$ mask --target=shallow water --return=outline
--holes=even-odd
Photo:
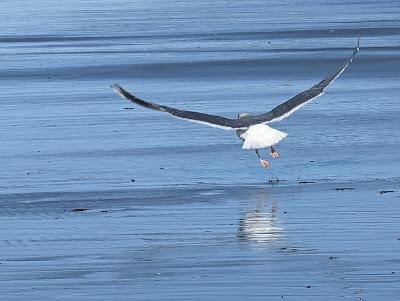
[[[393,300],[400,294],[399,235],[398,224],[400,191],[380,193],[379,189],[390,191],[398,188],[398,180],[349,184],[342,186],[335,184],[307,184],[295,186],[215,186],[201,185],[195,188],[140,189],[87,192],[12,194],[5,197],[0,215],[2,234],[0,254],[2,272],[0,278],[4,300],[36,300],[49,298],[58,300],[107,299],[141,300],[176,299],[190,300],[209,299],[265,299],[310,300],[362,300]]]
[[[70,1],[68,5],[50,1],[15,1],[0,5],[0,86],[0,196],[2,232],[0,236],[2,272],[0,285],[5,299],[44,298],[56,295],[61,299],[111,299],[118,294],[125,299],[169,299],[175,296],[185,299],[236,297],[301,299],[308,294],[317,300],[333,298],[392,300],[399,295],[398,218],[400,163],[399,75],[400,65],[400,8],[395,1],[317,1],[200,1]],[[277,146],[281,158],[272,161],[269,171],[261,169],[253,152],[243,150],[234,132],[215,129],[174,119],[157,112],[144,110],[121,100],[109,87],[115,81],[143,98],[176,107],[233,117],[243,110],[252,113],[264,112],[320,80],[339,66],[351,53],[359,34],[361,38],[361,50],[354,62],[323,96],[285,120],[272,126],[290,135]],[[70,213],[70,209],[83,207],[90,211]],[[278,186],[270,187],[268,180],[280,179]],[[341,191],[331,190],[344,187],[357,189]],[[394,190],[381,195],[381,190]]]

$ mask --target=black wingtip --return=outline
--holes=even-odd
[[[123,90],[122,87],[115,83],[113,83],[110,87],[117,93],[119,94],[122,93]]]
[[[355,47],[353,52],[352,55],[349,60],[346,64],[346,66],[353,61],[356,55],[360,50],[360,37],[359,35],[357,39],[357,43],[356,47]]]
[[[167,107],[165,106],[161,106],[157,104],[146,101],[139,98],[131,94],[120,86],[118,84],[114,83],[111,87],[115,92],[123,98],[127,100],[137,104],[144,107],[151,109],[165,112]]]
[[[123,98],[127,99],[128,100],[132,101],[132,97],[135,98],[132,96],[120,86],[117,84],[115,83],[111,85],[111,87],[114,91],[115,92]]]

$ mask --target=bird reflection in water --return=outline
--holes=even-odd
[[[262,199],[257,202],[256,210],[246,212],[239,222],[238,234],[237,234],[239,241],[247,241],[262,244],[266,244],[275,242],[282,238],[284,231],[280,224],[277,208],[277,205],[275,201],[268,202],[266,199],[267,195],[263,194]]]

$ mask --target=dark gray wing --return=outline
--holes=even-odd
[[[143,100],[131,94],[120,86],[116,84],[112,85],[113,90],[122,97],[132,102],[144,107],[155,110],[168,113],[175,117],[187,120],[193,122],[205,124],[210,126],[229,130],[246,128],[252,125],[263,123],[267,123],[281,120],[287,117],[307,103],[319,96],[323,94],[325,88],[335,80],[347,67],[351,63],[359,49],[359,41],[357,46],[350,57],[345,64],[334,73],[321,81],[307,90],[295,96],[271,110],[271,111],[264,114],[254,116],[250,116],[239,119],[231,119],[219,116],[202,113],[198,112],[181,110]]]
[[[232,129],[243,128],[247,126],[245,125],[241,126],[241,120],[237,119],[231,119],[219,116],[202,113],[191,111],[180,110],[174,108],[145,101],[134,96],[117,84],[113,84],[112,87],[115,92],[124,98],[132,102],[144,107],[155,110],[163,112],[167,112],[175,117],[183,119],[194,122],[205,124],[214,127],[222,128],[228,130]]]
[[[358,43],[351,56],[344,65],[335,72],[318,83],[310,88],[293,97],[287,101],[279,105],[267,113],[255,116],[253,116],[253,119],[257,120],[261,123],[268,123],[272,122],[279,121],[286,118],[306,104],[311,101],[320,96],[324,93],[325,88],[327,87],[336,79],[341,75],[352,61],[359,50],[359,39]]]

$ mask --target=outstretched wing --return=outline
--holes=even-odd
[[[336,79],[341,75],[352,61],[359,50],[359,38],[357,45],[352,54],[345,64],[335,72],[318,83],[310,88],[300,93],[283,103],[279,105],[267,113],[256,116],[253,116],[257,119],[261,120],[266,123],[274,122],[279,121],[286,118],[305,105],[323,94],[325,89]]]
[[[205,124],[213,127],[222,128],[227,130],[241,128],[245,128],[247,125],[240,125],[240,119],[231,119],[219,116],[202,113],[198,112],[181,110],[170,107],[149,102],[145,101],[134,96],[117,84],[113,84],[112,87],[115,92],[124,98],[132,102],[147,108],[163,112],[167,112],[175,117],[183,119],[194,122]]]
[[[144,107],[155,110],[168,113],[172,116],[190,121],[228,130],[237,129],[243,129],[256,124],[273,122],[281,120],[287,117],[300,108],[317,97],[322,95],[325,88],[331,84],[334,80],[340,76],[352,61],[359,50],[359,41],[351,56],[342,67],[335,72],[307,90],[293,97],[287,101],[279,105],[270,111],[261,115],[249,116],[239,119],[232,119],[198,112],[182,110],[146,101],[139,98],[131,94],[120,86],[116,84],[112,85],[113,90],[122,97],[132,102]]]

